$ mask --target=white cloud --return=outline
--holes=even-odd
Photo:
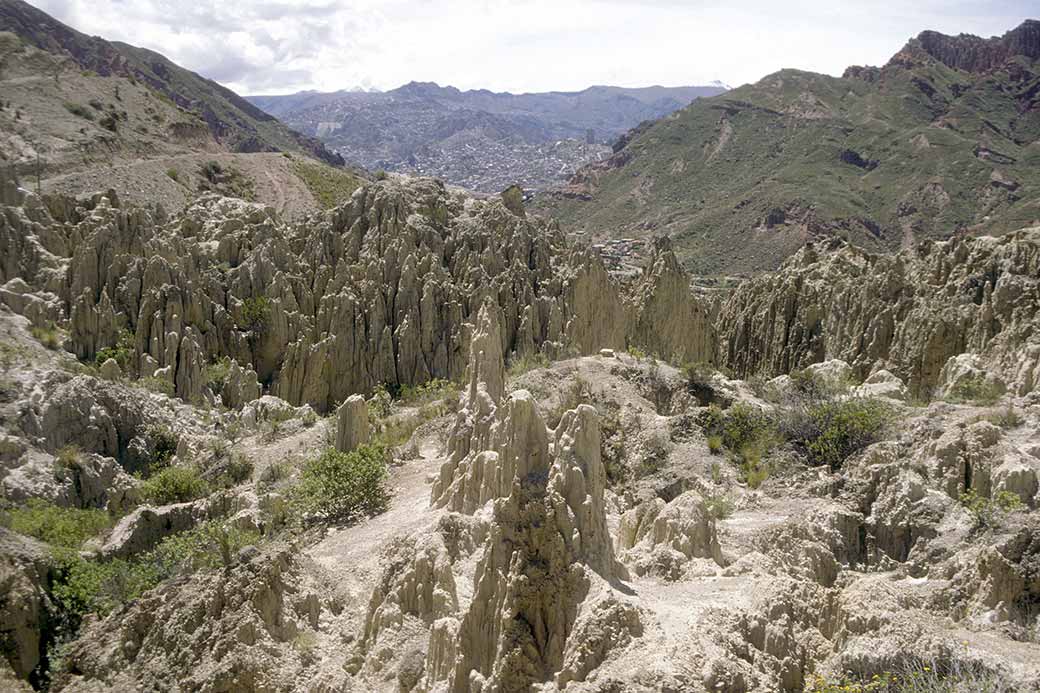
[[[212,0],[36,0],[38,6],[81,31],[150,48],[241,93],[272,93],[311,89],[330,90],[364,85],[388,89],[412,80],[431,81],[460,87],[515,91],[573,90],[600,83],[626,86],[699,84],[718,79],[734,85],[754,81],[785,66],[839,75],[848,64],[882,64],[912,36],[925,29],[993,35],[1010,29],[1029,15],[1030,3],[1018,0],[982,3],[951,0],[848,2],[812,0],[721,2],[684,0],[260,0],[232,2]]]

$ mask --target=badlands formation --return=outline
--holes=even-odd
[[[74,199],[3,188],[0,212],[0,482],[8,528],[0,528],[0,682],[9,690],[364,691],[483,693],[514,691],[816,691],[837,682],[911,675],[960,682],[945,690],[1040,691],[1040,330],[1040,230],[923,243],[892,256],[872,255],[838,242],[807,245],[780,268],[727,292],[696,292],[664,239],[638,277],[614,278],[595,255],[568,242],[557,226],[500,200],[475,200],[432,180],[392,178],[358,188],[347,204],[299,222],[285,223],[269,207],[205,195],[179,214],[123,205],[113,192]],[[303,502],[320,462],[344,456],[389,468],[382,495],[342,518]],[[96,532],[69,547],[30,521],[45,509],[49,517],[102,517]],[[183,537],[202,537],[202,548],[135,591],[132,581]],[[171,469],[192,477],[191,494],[156,491]]]

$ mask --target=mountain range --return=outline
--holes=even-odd
[[[515,94],[479,90],[465,91],[432,83],[413,82],[386,92],[341,91],[329,93],[308,92],[279,96],[249,96],[248,101],[303,133],[317,137],[352,163],[366,168],[433,175],[474,190],[497,193],[513,182],[538,189],[555,183],[586,162],[606,157],[610,151],[605,145],[642,122],[657,119],[684,107],[697,98],[721,94],[727,87],[719,82],[706,86],[626,88],[597,85],[578,92],[555,92]]]
[[[785,69],[714,98],[700,99],[679,112],[627,134],[607,160],[586,166],[553,195],[540,197],[538,208],[559,217],[568,228],[594,239],[671,235],[683,264],[700,274],[748,273],[771,269],[808,241],[827,235],[839,235],[867,249],[879,251],[912,246],[919,240],[961,234],[997,234],[1037,222],[1040,212],[1040,22],[1031,19],[1000,37],[948,36],[928,31],[913,39],[882,67],[851,67],[840,77]]]

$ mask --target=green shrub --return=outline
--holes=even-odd
[[[71,549],[56,550],[52,556],[52,594],[62,612],[66,634],[74,632],[85,614],[93,612],[104,615],[120,605],[138,597],[167,579],[180,573],[228,567],[239,550],[260,540],[260,534],[226,525],[218,521],[208,521],[190,530],[167,537],[153,550],[129,559],[113,559],[104,562],[86,559]]]
[[[996,528],[1007,514],[1021,510],[1024,506],[1018,495],[1007,491],[1002,491],[989,498],[979,495],[975,489],[969,489],[960,495],[960,502],[968,511],[972,517],[974,529]]]
[[[723,440],[720,434],[714,434],[707,436],[706,441],[710,453],[714,455],[720,455],[723,451]]]
[[[105,511],[98,509],[82,509],[61,507],[40,499],[31,499],[25,506],[12,509],[8,511],[6,520],[9,528],[13,531],[36,538],[55,546],[76,549],[85,541],[110,527],[110,519]]]
[[[875,674],[858,676],[851,674],[837,678],[828,678],[818,674],[807,675],[803,693],[1015,693],[1018,689],[1007,684],[996,674],[977,664],[935,661],[914,660],[893,671],[887,671]]]
[[[79,461],[81,452],[79,447],[73,444],[69,444],[62,447],[56,454],[55,461],[58,466],[63,469],[72,469]]]
[[[166,174],[172,181],[179,182],[180,175],[178,169],[174,168],[170,168],[166,170]]]
[[[251,479],[253,474],[255,465],[251,459],[242,453],[235,453],[231,457],[226,466],[224,474],[229,481],[233,484],[238,484]]]
[[[383,418],[391,414],[393,406],[393,399],[384,384],[380,383],[373,388],[373,392],[371,396],[367,401],[367,405],[370,417],[377,419]]]
[[[698,414],[697,421],[708,437],[716,436],[721,442],[721,446],[739,455],[742,450],[748,450],[750,446],[756,446],[762,451],[767,452],[778,440],[778,433],[773,419],[756,407],[743,403],[737,403],[724,411],[713,404]]]
[[[808,410],[809,429],[793,441],[805,450],[810,464],[828,466],[833,470],[838,471],[849,457],[882,438],[893,417],[891,407],[878,399],[872,398],[851,397],[829,401],[811,406]]]
[[[256,532],[225,524],[218,520],[212,520],[201,524],[189,531],[173,535],[165,539],[148,557],[159,569],[159,573],[172,574],[171,567],[194,571],[229,567],[235,554],[244,547],[258,543],[262,537]]]
[[[458,386],[453,382],[443,379],[434,379],[416,386],[402,386],[399,397],[402,402],[409,405],[421,405],[440,399],[458,397]]]
[[[133,382],[134,385],[151,392],[172,398],[175,394],[175,384],[166,378],[149,376],[141,378]]]
[[[329,447],[318,456],[308,461],[303,468],[300,481],[294,492],[294,503],[300,511],[324,520],[348,522],[382,512],[389,506],[390,492],[387,482],[386,453],[381,445],[363,445],[349,453],[343,453]]]
[[[226,382],[230,367],[230,359],[226,357],[222,359],[207,365],[204,371],[204,377],[207,387],[215,394],[220,394]]]
[[[710,492],[703,497],[702,502],[702,507],[709,517],[714,520],[722,520],[726,519],[732,515],[734,511],[735,505],[732,499],[726,494],[718,492]]]
[[[85,106],[81,104],[73,102],[65,102],[64,105],[67,111],[76,116],[93,122],[94,117],[93,113]]]
[[[987,421],[1001,428],[1008,429],[1013,429],[1022,425],[1026,419],[1015,409],[1013,405],[1009,402],[1005,408],[995,410],[980,417],[980,420]]]
[[[990,380],[981,375],[973,378],[963,378],[945,393],[945,399],[950,402],[957,403],[972,403],[984,405],[990,405],[996,403],[1004,393],[1003,389],[999,383]]]
[[[112,132],[118,132],[118,116],[113,112],[106,112],[99,121],[99,124],[104,128]]]
[[[145,436],[150,442],[152,454],[148,472],[153,472],[167,466],[176,453],[179,442],[178,438],[169,427],[159,424],[152,424],[145,429]]]
[[[600,407],[600,446],[601,456],[607,476],[608,483],[612,486],[624,483],[628,475],[628,471],[624,463],[626,446],[625,433],[621,421],[618,407]]]
[[[49,322],[45,327],[33,326],[30,331],[31,335],[45,347],[50,350],[57,350],[61,345],[61,336],[59,331],[53,322]]]
[[[258,296],[245,299],[242,304],[240,323],[238,325],[239,329],[247,330],[256,335],[262,334],[265,330],[269,322],[271,310],[270,301],[266,296]]]
[[[155,505],[164,505],[191,501],[206,495],[208,487],[196,468],[192,466],[173,466],[162,469],[143,482],[141,489],[143,497],[149,502]]]
[[[511,379],[518,377],[530,371],[535,369],[548,367],[551,362],[544,354],[540,353],[518,356],[514,353],[511,357],[507,369],[507,377]]]
[[[134,333],[128,330],[123,330],[117,339],[117,342],[114,346],[106,347],[98,351],[95,358],[95,365],[99,367],[110,358],[115,360],[124,372],[130,367],[130,360],[135,351],[135,337]]]

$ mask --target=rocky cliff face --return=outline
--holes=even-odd
[[[1039,345],[1037,339],[1040,314],[1040,229],[1032,228],[998,238],[960,238],[945,242],[927,242],[892,256],[869,254],[838,242],[810,245],[788,261],[778,273],[744,283],[723,305],[717,323],[720,327],[719,359],[741,374],[765,373],[772,375],[789,372],[832,357],[847,361],[860,379],[883,367],[905,379],[913,395],[927,395],[945,381],[944,369],[951,358],[966,352],[976,352],[1021,395],[1037,388]]]
[[[1040,21],[1028,20],[1000,37],[985,39],[971,35],[948,36],[934,31],[924,31],[908,44],[904,51],[921,50],[951,68],[974,73],[987,72],[1018,56],[1033,60],[1040,58]]]
[[[168,220],[160,209],[123,208],[113,193],[81,199],[40,198],[11,190],[12,203],[0,218],[5,303],[41,324],[48,319],[67,318],[72,352],[89,362],[106,349],[119,349],[127,375],[167,380],[179,397],[192,402],[219,394],[229,405],[242,406],[244,391],[258,397],[255,378],[270,392],[294,404],[309,404],[321,412],[378,384],[415,385],[437,378],[458,379],[464,372],[470,336],[468,324],[486,299],[501,320],[500,349],[506,355],[585,353],[639,343],[654,351],[711,360],[703,309],[682,289],[688,281],[666,248],[638,290],[645,299],[629,300],[595,257],[570,247],[554,223],[511,213],[501,201],[473,201],[431,180],[416,179],[365,186],[345,206],[298,224],[285,224],[267,207],[205,195],[181,215]],[[212,393],[204,386],[203,369],[225,357],[235,362],[228,392]],[[673,309],[690,319],[676,329]]]

